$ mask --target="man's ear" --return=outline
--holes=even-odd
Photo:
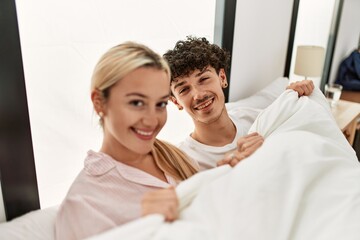
[[[225,88],[228,86],[226,74],[224,69],[222,67],[219,71],[219,77],[221,81],[221,85],[224,89]]]
[[[170,100],[177,106],[179,110],[183,110],[183,107],[179,104],[177,100],[174,96],[170,96]]]
[[[97,90],[93,90],[91,94],[91,99],[93,103],[94,108],[96,112],[99,116],[102,115],[104,115],[104,102],[103,95],[101,91],[96,89]]]

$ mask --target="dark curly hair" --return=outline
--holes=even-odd
[[[199,38],[191,36],[187,36],[186,40],[181,40],[177,42],[173,50],[168,50],[163,56],[170,66],[171,72],[171,82],[175,81],[176,78],[181,77],[189,76],[193,71],[198,70],[202,71],[205,67],[209,66],[213,67],[218,74],[221,68],[222,68],[227,72],[229,66],[230,58],[230,53],[215,44],[210,44],[208,40],[205,37]]]

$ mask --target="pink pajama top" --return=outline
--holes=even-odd
[[[108,155],[100,152],[95,152],[90,150],[84,164],[84,168],[79,174],[71,186],[67,195],[60,207],[56,220],[55,231],[56,239],[63,240],[82,239],[88,237],[141,217],[141,199],[146,192],[171,186],[176,186],[177,182],[171,176],[166,176],[168,183],[164,182],[157,178],[143,171],[124,164],[115,160]]]

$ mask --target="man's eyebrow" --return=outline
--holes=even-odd
[[[204,73],[210,71],[210,69],[206,68],[204,69],[194,76],[199,77],[200,76]]]
[[[196,73],[195,77],[199,77],[200,76],[204,73],[206,72],[210,72],[210,69],[206,68],[204,69],[197,74]],[[181,81],[183,82],[180,82],[176,84],[175,83],[174,90],[178,87],[179,87],[185,84],[185,81]]]
[[[185,81],[181,81],[183,82],[176,83],[174,87],[174,91],[177,87],[179,87],[185,84]]]

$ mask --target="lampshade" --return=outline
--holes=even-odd
[[[295,66],[295,70],[294,72],[295,74],[307,77],[317,77],[321,76],[323,68],[324,58],[325,49],[323,47],[317,46],[298,46],[297,51]]]

